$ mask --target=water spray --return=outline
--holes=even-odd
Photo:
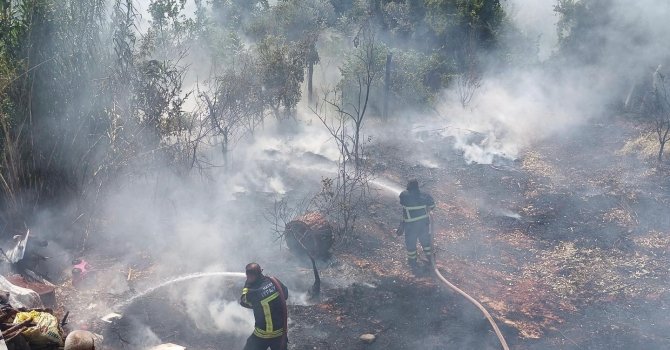
[[[401,191],[403,190],[394,184],[384,180],[385,179],[374,179],[369,181],[372,184],[376,185],[380,187],[380,189],[389,191],[396,195],[400,195]]]
[[[121,318],[122,316],[121,312],[135,301],[153,293],[154,292],[169,285],[193,279],[207,277],[216,277],[216,276],[233,278],[234,277],[244,278],[246,277],[245,273],[237,272],[200,272],[176,277],[145,290],[112,307],[113,310],[119,311],[119,313],[113,312],[101,318],[104,321],[110,323],[115,319]]]

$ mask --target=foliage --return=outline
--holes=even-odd
[[[391,74],[391,89],[397,106],[425,106],[431,103],[441,84],[442,77],[434,75],[436,70],[444,70],[444,67],[439,68],[442,63],[438,55],[434,54],[429,56],[419,51],[413,50],[395,52],[393,56],[393,64]],[[435,79],[439,80],[437,82],[433,81]]]
[[[92,215],[98,198],[107,185],[123,174],[142,169],[149,171],[158,162],[170,161],[181,157],[173,140],[184,128],[182,105],[187,95],[182,90],[183,69],[171,62],[148,59],[149,51],[140,52],[135,31],[136,15],[131,1],[117,0],[113,5],[111,23],[106,20],[107,1],[101,0],[84,2],[74,1],[26,0],[3,3],[2,27],[6,29],[1,40],[1,68],[14,77],[2,84],[2,163],[0,169],[4,184],[2,188],[6,216],[0,219],[11,227],[27,225],[39,204],[46,205],[53,201],[80,199],[80,211]],[[145,163],[146,167],[128,167],[139,162]]]
[[[281,118],[280,107],[289,110],[295,108],[301,96],[301,92],[300,88],[304,78],[305,57],[304,52],[301,48],[286,42],[285,40],[279,37],[269,36],[260,43],[257,48],[257,52],[259,61],[259,71],[265,91],[267,104],[279,119]]]
[[[292,114],[301,100],[305,81],[311,96],[312,74],[326,52],[339,65],[341,76],[323,102],[332,110],[323,123],[338,141],[338,148],[342,151],[341,172],[329,185],[334,195],[328,200],[355,216],[357,198],[364,193],[366,178],[363,143],[364,120],[376,115],[384,92],[385,61],[392,52],[389,90],[396,106],[424,107],[430,104],[436,93],[460,76],[479,77],[482,72],[480,56],[496,48],[506,19],[498,0],[285,0],[273,2],[265,0],[195,0],[196,13],[186,13],[187,0],[151,0],[148,6],[149,27],[138,28],[140,16],[129,0],[69,0],[0,0],[0,208],[0,223],[14,228],[26,225],[39,206],[74,199],[91,223],[99,200],[118,178],[137,179],[154,174],[155,169],[163,166],[181,175],[201,166],[203,145],[217,145],[226,156],[238,140],[254,130],[271,113],[280,120]],[[573,40],[589,9],[565,0],[557,6],[564,15],[565,40]],[[187,87],[186,78],[197,71],[197,81],[189,80],[188,86],[198,86],[193,94]],[[350,216],[342,226],[351,232],[355,218]],[[197,106],[186,113],[187,102]]]
[[[554,9],[560,17],[557,23],[557,30],[561,52],[565,55],[577,58],[586,63],[594,63],[598,57],[596,58],[597,48],[602,47],[607,40],[606,36],[606,32],[602,30],[610,20],[609,10],[611,6],[611,2],[606,0],[559,0]]]
[[[260,76],[256,70],[258,66],[251,55],[247,54],[247,59],[241,60],[238,65],[228,69],[223,75],[214,78],[213,86],[207,91],[200,92],[199,97],[204,104],[203,122],[210,125],[208,134],[220,137],[220,146],[223,154],[226,158],[233,143],[246,132],[252,132],[258,123],[263,122],[264,110],[264,93],[261,85]]]

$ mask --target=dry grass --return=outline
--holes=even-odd
[[[629,210],[621,208],[612,208],[607,212],[603,214],[603,222],[615,223],[621,227],[631,227],[631,225],[635,224],[636,220]]]
[[[666,232],[652,231],[644,235],[638,236],[633,238],[634,243],[640,247],[648,249],[668,251],[670,248],[670,235]]]
[[[559,173],[555,167],[542,156],[538,151],[530,150],[524,155],[521,167],[525,171],[536,176],[548,178],[552,178],[558,175]]]
[[[658,141],[652,133],[642,133],[636,137],[626,141],[623,147],[615,152],[616,154],[622,156],[635,156],[639,159],[644,160],[654,160],[658,153]]]
[[[575,300],[606,300],[618,297],[625,297],[630,298],[643,297],[651,293],[659,293],[665,290],[664,283],[659,283],[662,277],[667,277],[668,272],[663,263],[651,256],[637,251],[629,252],[577,247],[573,242],[562,242],[550,251],[540,252],[537,256],[538,262],[526,266],[523,274],[524,278],[538,279],[543,281],[561,298],[569,298]]]

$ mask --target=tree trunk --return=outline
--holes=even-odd
[[[362,123],[358,122],[355,125],[354,146],[354,152],[355,164],[357,168],[360,164],[359,144],[360,136],[360,132]]]
[[[384,94],[383,109],[383,118],[388,120],[388,104],[390,88],[391,65],[392,59],[392,53],[389,52],[386,57],[385,78]]]
[[[313,79],[314,67],[314,63],[310,61],[308,65],[308,87],[307,85],[308,93],[308,101],[309,105],[312,105],[313,99]]]
[[[222,149],[224,164],[224,171],[227,171],[229,168],[229,155],[228,142],[229,142],[228,138],[228,134],[227,130],[226,130],[223,135]]]
[[[664,151],[664,147],[666,142],[660,142],[660,145],[658,155],[658,164],[660,165],[662,162],[663,155]]]

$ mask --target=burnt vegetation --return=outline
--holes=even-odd
[[[64,255],[150,256],[148,265],[161,265],[161,253],[195,241],[208,248],[161,271],[182,272],[216,263],[239,263],[234,259],[288,256],[278,246],[287,246],[294,263],[310,272],[289,283],[309,292],[307,302],[290,306],[295,328],[289,349],[359,349],[358,335],[372,331],[379,339],[365,349],[402,349],[414,347],[480,349],[496,347],[484,323],[459,300],[439,289],[433,280],[410,278],[403,264],[404,246],[392,233],[399,219],[396,189],[379,185],[417,177],[437,201],[435,229],[438,268],[489,308],[513,346],[520,349],[668,348],[669,317],[660,311],[668,307],[670,176],[667,157],[670,134],[670,97],[666,78],[670,55],[666,43],[670,28],[652,14],[667,13],[669,6],[651,1],[557,0],[552,9],[556,41],[546,58],[538,56],[540,37],[516,22],[522,0],[276,0],[0,0],[0,238],[6,242],[30,229],[63,247]],[[164,300],[142,300],[122,326],[130,330],[164,316],[160,338],[181,334],[194,347],[237,346],[244,339],[209,331],[209,339],[201,340],[197,321],[179,322],[172,319],[193,317],[183,305],[163,307]],[[155,272],[146,265],[124,264],[124,284]],[[66,292],[75,293],[67,277],[56,271],[51,277]],[[142,335],[117,334],[119,344],[130,344]],[[220,239],[207,241],[200,231],[215,232]],[[225,224],[205,226],[221,215]],[[506,105],[522,105],[513,116]],[[500,93],[499,86],[516,93]]]

